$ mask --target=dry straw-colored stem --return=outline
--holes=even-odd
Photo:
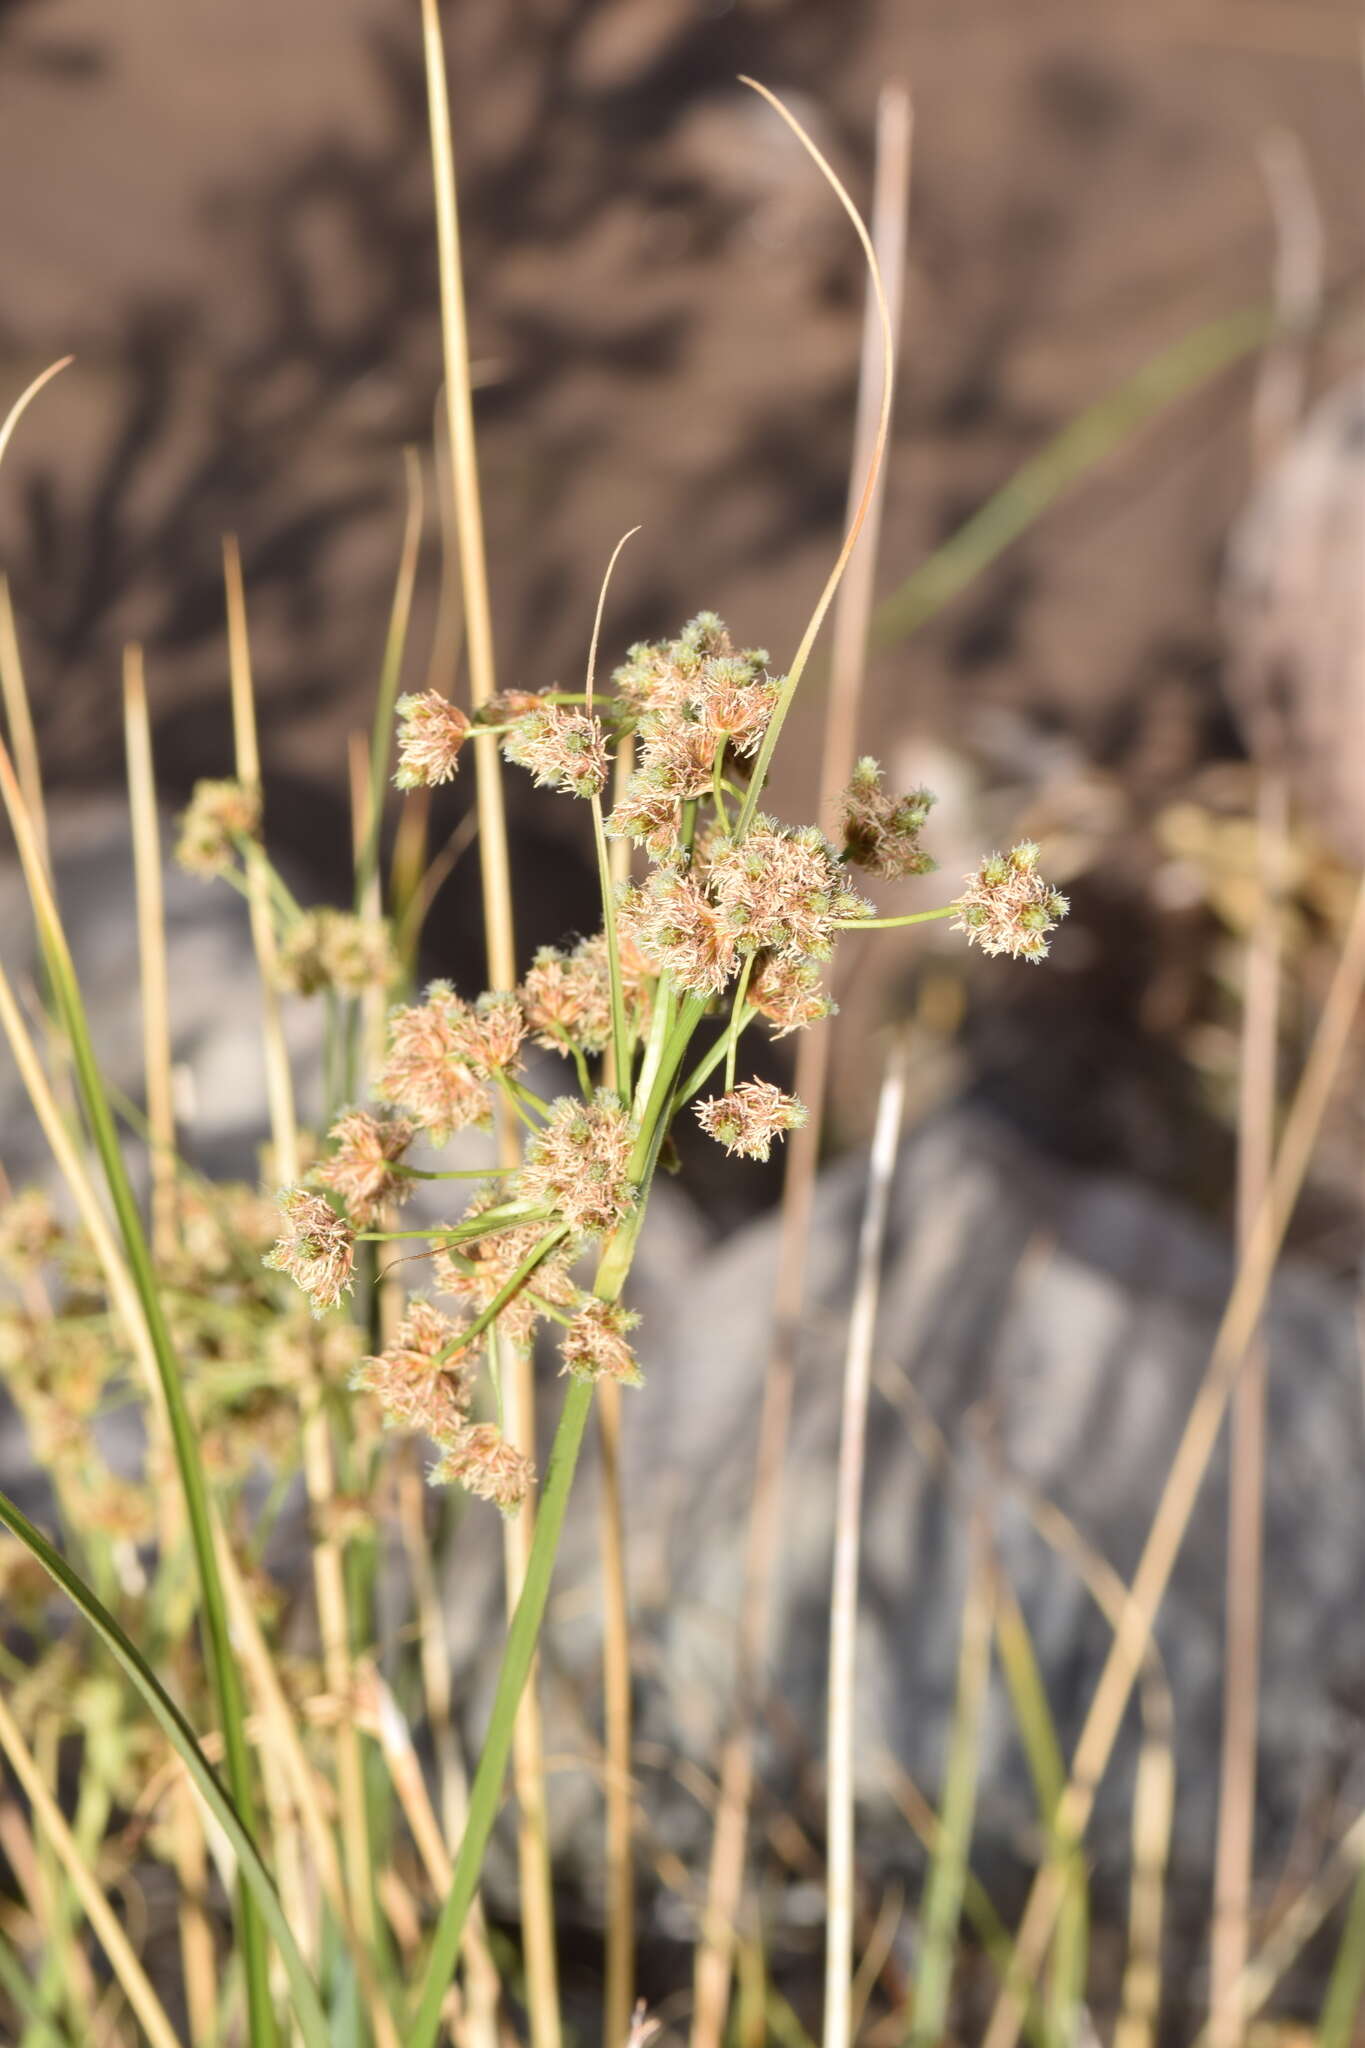
[[[1288,1221],[1299,1194],[1365,987],[1365,883],[1363,879],[1309,1055],[1284,1127],[1268,1191],[1238,1265],[1232,1289],[1214,1341],[1210,1363],[1171,1466],[1114,1643],[1105,1664],[1073,1758],[1070,1781],[1059,1812],[1059,1832],[1078,1840],[1085,1828],[1214,1448],[1237,1374],[1261,1315]],[[1016,1972],[998,2000],[985,2040],[985,2048],[1015,2048],[1022,2016],[1022,1988],[1041,1964],[1055,1920],[1059,1890],[1054,1872],[1045,1869],[1035,1881],[1018,1934]]]
[[[1244,2034],[1234,1995],[1250,1953],[1262,1613],[1266,1439],[1266,1357],[1260,1334],[1254,1335],[1232,1402],[1229,1467],[1224,1696],[1210,1963],[1210,2032],[1214,2048],[1239,2048]],[[1262,766],[1258,789],[1259,908],[1246,948],[1240,1059],[1237,1198],[1239,1243],[1245,1248],[1268,1185],[1273,1153],[1281,950],[1280,903],[1288,822],[1288,792],[1282,765],[1270,761]],[[1276,332],[1262,360],[1253,403],[1252,437],[1254,466],[1262,474],[1281,453],[1302,411],[1308,339],[1321,311],[1323,275],[1322,224],[1306,159],[1297,139],[1281,130],[1262,139],[1261,159],[1276,230]]]
[[[320,1383],[313,1375],[301,1393],[303,1471],[310,1508],[318,1524],[312,1550],[313,1580],[324,1666],[330,1691],[347,1700],[352,1682],[344,1561],[340,1546],[322,1524],[336,1492],[335,1464]],[[260,979],[263,1045],[275,1167],[280,1180],[291,1185],[299,1175],[299,1147],[292,1078],[276,979],[277,955],[265,847],[255,842],[247,848],[246,873],[251,930]],[[337,1725],[335,1747],[343,1852],[350,1913],[363,1941],[373,1944],[376,1928],[362,1751],[352,1716],[344,1714]],[[223,546],[236,769],[240,782],[260,790],[260,758],[242,568],[236,540],[228,536]]]
[[[828,1028],[800,1033],[794,1086],[809,1118],[788,1140],[774,1308],[774,1342],[764,1386],[737,1635],[735,1719],[725,1741],[706,1901],[695,1969],[692,2048],[719,2048],[728,2004],[735,1930],[742,1887],[753,1770],[753,1703],[767,1629],[778,1536],[781,1479],[789,1421],[794,1360],[830,1053]],[[822,757],[820,816],[826,818],[851,774],[866,655],[882,498],[880,483],[875,481],[861,537],[834,610],[834,659]],[[908,209],[911,117],[908,97],[900,87],[888,87],[879,104],[872,238],[890,312],[893,342],[898,335]],[[883,344],[878,299],[868,286],[848,506],[850,528],[857,517],[868,474],[881,475],[874,463],[882,405],[881,383],[890,379],[895,365],[882,366]]]
[[[0,574],[0,691],[17,775],[45,867],[51,871],[42,776],[28,692],[26,688],[8,578]]]
[[[824,2048],[850,2048],[852,2037],[852,1992],[856,1881],[854,1828],[855,1664],[863,1475],[871,1366],[891,1190],[904,1111],[907,1047],[898,1039],[888,1059],[879,1102],[857,1258],[854,1294],[846,1351],[837,1480],[829,1650],[826,1823],[827,1887]]]
[[[180,2048],[176,2033],[139,1959],[63,1815],[3,1696],[0,1694],[0,1746],[31,1805],[37,1822],[74,1890],[117,1979],[152,2048]]]
[[[457,181],[438,0],[422,0],[423,41],[436,212],[450,479],[460,566],[471,696],[477,710],[494,695],[497,687],[491,609],[474,429],[468,331],[462,271]],[[519,1805],[519,1854],[528,2002],[533,2048],[559,2048],[561,2039],[540,1708],[534,1669],[517,1712],[514,1767]],[[517,981],[512,891],[501,759],[496,736],[479,734],[473,739],[489,988],[511,990]],[[516,1350],[507,1358],[502,1378],[505,1434],[528,1457],[535,1454],[535,1404],[532,1359]],[[506,1527],[504,1542],[507,1609],[513,1614],[525,1581],[534,1534],[534,1512],[530,1502]],[[503,1114],[499,1130],[500,1164],[516,1166],[520,1147],[511,1118]]]

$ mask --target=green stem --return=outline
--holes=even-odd
[[[730,1034],[727,1030],[708,1050],[675,1091],[674,1107],[681,1107],[694,1097],[726,1055],[730,1040]],[[753,1005],[746,1005],[739,1018],[737,1036],[741,1035],[760,1013]]]
[[[756,955],[752,951],[746,955],[733,1002],[730,1020],[724,1042],[726,1047],[724,1089],[728,1095],[734,1084],[739,1035],[744,1027],[741,1021],[746,1009],[746,998]]]
[[[567,1504],[593,1396],[593,1383],[587,1380],[570,1382],[564,1403],[539,1504],[523,1588],[509,1630],[488,1731],[470,1795],[465,1827],[451,1882],[435,1930],[419,2003],[403,2048],[435,2048],[441,2025],[442,2007],[454,1973],[469,1909],[477,1890],[486,1849],[499,1806],[510,1755],[517,1710],[533,1662]]]
[[[87,1117],[103,1169],[141,1307],[161,1389],[187,1514],[200,1587],[205,1659],[223,1733],[227,1778],[231,1797],[248,1833],[254,1829],[253,1778],[239,1670],[231,1648],[225,1596],[217,1564],[212,1513],[196,1440],[150,1252],[96,1058],[75,971],[59,924],[47,915],[44,890],[34,895],[34,908],[53,987],[66,1031]],[[269,1960],[264,1928],[255,1900],[239,1876],[238,1909],[248,2001],[248,2029],[252,2048],[273,2048],[277,2035],[269,1984]]]
[[[567,1234],[567,1225],[558,1224],[546,1234],[467,1329],[461,1331],[457,1339],[437,1356],[436,1363],[443,1364],[465,1349],[488,1329],[526,1283],[546,1256]]]
[[[834,928],[844,930],[893,929],[946,918],[957,913],[960,906],[955,902],[933,910],[893,917],[840,919],[832,920]]]
[[[616,922],[615,901],[600,796],[593,794],[591,808],[608,962],[611,1011],[614,1086],[623,1103],[630,1100],[630,1053]]]
[[[725,781],[723,771],[726,747],[723,741],[717,751],[713,767],[712,795],[717,815],[725,832],[729,835],[731,831],[731,824],[724,798]]]

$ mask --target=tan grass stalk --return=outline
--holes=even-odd
[[[854,1827],[855,1665],[863,1476],[870,1377],[889,1205],[904,1109],[907,1047],[898,1039],[886,1063],[873,1140],[845,1360],[836,1502],[828,1681],[826,1949],[824,2048],[850,2048],[856,1880]]]
[[[237,1648],[260,1715],[259,1745],[263,1760],[269,1756],[279,1773],[275,1797],[287,1788],[288,1799],[297,1812],[323,1895],[341,1928],[368,2010],[377,2048],[397,2048],[398,2039],[394,2023],[375,1977],[371,1954],[357,1932],[352,1916],[332,1828],[324,1808],[325,1792],[308,1757],[250,1595],[232,1552],[220,1533],[219,1558]]]
[[[462,271],[457,182],[438,0],[422,0],[423,39],[436,212],[450,480],[458,545],[472,703],[480,709],[496,691],[496,667],[474,429],[468,335]],[[519,1804],[519,1857],[528,2003],[533,2048],[560,2048],[561,2034],[537,1668],[534,1664],[516,1715],[512,1763]],[[474,736],[474,747],[489,988],[511,990],[517,980],[512,894],[501,759],[496,736]],[[530,1457],[535,1453],[534,1377],[531,1358],[514,1351],[504,1364],[504,1434]],[[531,1502],[505,1526],[506,1610],[514,1614],[526,1575],[535,1528]],[[499,1123],[500,1163],[515,1167],[521,1150],[511,1118],[504,1114]]]
[[[450,436],[442,387],[435,402],[433,418],[433,453],[440,538],[440,575],[437,605],[424,687],[453,697],[464,639],[464,619],[461,592],[459,545],[450,459]]]
[[[134,865],[148,1127],[153,1256],[160,1262],[174,1253],[178,1235],[177,1162],[161,846],[144,664],[141,647],[131,643],[124,651],[123,674],[125,738]],[[172,1793],[170,1829],[178,1886],[177,1911],[186,2003],[193,2038],[208,2040],[216,2024],[217,1999],[214,1942],[204,1903],[207,1874],[206,1846],[192,1786],[183,1780]],[[173,1559],[184,1537],[183,1519],[173,1489],[155,1488],[160,1553],[163,1560]]]
[[[1206,1373],[1169,1472],[1114,1643],[1102,1671],[1072,1762],[1071,1777],[1058,1818],[1065,1834],[1079,1838],[1087,1824],[1153,1626],[1214,1449],[1237,1373],[1261,1314],[1285,1230],[1302,1185],[1365,986],[1365,883],[1362,879],[1349,926],[1307,1060],[1277,1149],[1270,1187],[1237,1270]],[[1017,1954],[1021,1973],[1035,1972],[1047,1945],[1057,1910],[1057,1884],[1046,1869],[1035,1881],[1018,1935]],[[984,2048],[1014,2048],[1020,2022],[1019,1984],[1012,1981],[997,2001]]]
[[[1266,1361],[1263,1340],[1255,1335],[1232,1399],[1229,1470],[1224,1697],[1211,1942],[1210,2027],[1214,2048],[1239,2048],[1244,2033],[1231,1995],[1250,1953],[1260,1672],[1266,1422]],[[1238,1243],[1245,1248],[1269,1181],[1273,1151],[1281,961],[1280,901],[1288,820],[1288,792],[1282,764],[1263,763],[1258,783],[1259,906],[1246,949],[1240,1056],[1237,1194]],[[1279,130],[1262,140],[1261,159],[1276,227],[1276,332],[1260,366],[1253,406],[1253,460],[1262,474],[1282,450],[1302,411],[1306,372],[1306,345],[1322,306],[1323,228],[1306,159],[1296,137]]]
[[[1365,1874],[1365,1813],[1351,1824],[1325,1869],[1287,1907],[1270,1935],[1245,1967],[1232,1993],[1239,2021],[1245,2025],[1261,2010],[1289,1968],[1354,1885],[1358,1886]],[[1196,2038],[1193,2048],[1212,2048],[1211,2030],[1206,2026]],[[1326,2042],[1326,2029],[1316,2038]]]
[[[349,1699],[353,1685],[343,1558],[339,1543],[326,1532],[326,1515],[336,1492],[335,1465],[322,1388],[314,1374],[301,1392],[302,1458],[306,1492],[316,1525],[311,1560],[324,1667],[329,1690],[342,1701]],[[251,928],[261,987],[263,1044],[276,1172],[286,1185],[298,1180],[299,1152],[292,1077],[275,974],[277,955],[264,847],[253,843],[246,848],[246,875]],[[360,1736],[349,1714],[343,1714],[334,1733],[344,1865],[351,1916],[363,1942],[373,1946],[376,1924]],[[241,557],[234,537],[223,542],[236,770],[240,782],[259,791],[262,782]]]
[[[0,1745],[28,1800],[39,1825],[76,1894],[115,1975],[152,2048],[180,2048],[176,2033],[139,1959],[69,1827],[5,1701],[0,1694]]]
[[[17,774],[45,866],[51,872],[43,784],[31,707],[25,682],[8,578],[0,573],[0,698],[3,702],[10,743]]]
[[[765,1379],[737,1634],[736,1680],[737,1712],[722,1753],[720,1794],[694,1980],[692,2048],[719,2048],[728,2004],[733,1943],[742,1887],[753,1772],[753,1696],[767,1628],[779,1529],[780,1487],[789,1423],[794,1350],[804,1292],[804,1270],[822,1128],[830,1045],[828,1028],[799,1034],[794,1088],[809,1118],[788,1140],[774,1306],[774,1341]],[[827,819],[853,769],[882,503],[880,486],[874,490],[859,549],[855,550],[833,612],[834,655],[823,748],[819,816]],[[879,107],[872,232],[895,334],[898,338],[909,191],[910,107],[905,91],[893,86],[884,92]],[[874,295],[868,290],[848,498],[851,522],[875,449],[879,414],[880,326]]]

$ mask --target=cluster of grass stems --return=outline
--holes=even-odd
[[[146,1056],[145,1118],[103,1076],[50,877],[41,780],[8,596],[0,587],[0,670],[9,736],[0,781],[32,902],[44,983],[28,1006],[0,968],[0,1020],[67,1191],[102,1301],[89,1320],[145,1412],[155,1574],[149,1584],[111,1506],[84,1521],[57,1484],[62,1549],[1,1495],[0,1520],[82,1617],[89,1636],[58,1630],[28,1664],[4,1652],[0,1747],[23,1799],[0,1792],[0,1841],[19,1895],[0,1909],[0,1989],[26,2048],[125,2042],[426,2048],[498,2048],[519,2004],[534,2048],[558,2048],[563,2034],[535,1658],[575,1466],[595,1408],[602,1460],[606,2048],[645,2037],[635,2007],[635,1873],[652,1842],[633,1779],[631,1651],[620,1474],[624,1392],[614,1381],[568,1380],[543,1485],[504,1526],[508,1624],[500,1677],[476,1769],[466,1778],[438,1590],[448,1541],[480,1539],[424,1488],[416,1446],[380,1436],[327,1372],[324,1338],[296,1333],[284,1480],[300,1470],[308,1498],[318,1657],[301,1675],[274,1640],[258,1566],[283,1489],[248,1514],[244,1467],[223,1481],[206,1467],[203,1403],[177,1346],[184,1310],[171,1281],[190,1200],[213,1216],[215,1196],[178,1159],[151,727],[141,655],[129,649],[124,686]],[[1361,895],[1297,1090],[1272,1145],[1263,1049],[1274,963],[1255,968],[1246,1125],[1263,1133],[1244,1177],[1241,1258],[1210,1362],[1131,1584],[1120,1581],[1057,1510],[1001,1476],[1110,1622],[1113,1642],[1073,1757],[1063,1753],[1026,1621],[991,1541],[990,1514],[905,1381],[876,1355],[877,1283],[904,1092],[905,1046],[888,1051],[845,1355],[826,1755],[826,2048],[902,2037],[917,2048],[949,2038],[955,1973],[968,1940],[998,1983],[987,2048],[1081,2040],[1091,1971],[1085,1826],[1131,1697],[1141,1710],[1127,1959],[1112,2036],[1120,2048],[1155,2042],[1161,2001],[1163,1892],[1173,1806],[1173,1709],[1152,1628],[1264,1300],[1365,981],[1365,895]],[[1158,409],[1259,345],[1274,317],[1251,311],[1192,335],[1071,426],[880,608],[871,599],[905,237],[911,123],[904,94],[888,89],[881,105],[871,234],[832,172],[797,129],[863,239],[871,282],[846,538],[794,659],[737,811],[737,832],[751,823],[784,715],[833,606],[820,816],[849,781],[866,651],[910,632],[958,593],[1063,490]],[[956,1697],[937,1808],[886,1757],[885,1778],[928,1862],[922,1902],[889,1894],[873,1909],[859,1884],[853,1823],[854,1658],[863,1437],[874,1381],[961,1504],[971,1533]],[[737,1633],[735,1705],[713,1787],[714,1853],[703,1885],[655,1858],[664,1881],[686,1884],[698,1931],[690,2012],[692,2048],[808,2037],[773,1981],[744,1890],[764,1660],[830,1035],[801,1033],[795,1086],[810,1115],[788,1144],[779,1272]],[[498,695],[473,433],[453,160],[437,8],[423,0],[446,357],[435,457],[446,555],[433,673],[453,671],[460,623],[475,717]],[[431,852],[425,792],[407,796],[386,870],[381,854],[393,724],[424,524],[420,462],[407,456],[407,516],[372,737],[352,748],[356,917],[389,928],[410,989],[426,908],[468,840]],[[630,862],[591,802],[611,967],[612,1031],[603,1074],[635,1104],[634,1208],[602,1244],[592,1292],[619,1301],[670,1118],[723,1060],[731,1080],[744,1003],[694,1066],[706,1001],[655,983],[653,1036],[641,1048],[627,1026],[612,911]],[[1324,2048],[1346,2048],[1365,1975],[1365,1818],[1253,1949],[1243,1885],[1240,1941],[1219,1980],[1206,2038],[1236,2044],[1305,1944],[1354,1888],[1318,2034]],[[983,1707],[997,1666],[1032,1774],[1044,1853],[1023,1919],[1010,1930],[970,1866]],[[277,985],[279,883],[262,843],[248,842],[240,875],[259,964],[274,1180],[294,1185],[306,1165]],[[512,990],[518,975],[498,740],[476,730],[472,740],[489,989]],[[353,1100],[379,1057],[387,994],[378,987],[328,1004],[328,1108]],[[237,781],[260,787],[245,588],[231,540],[224,561]],[[519,1948],[488,1925],[479,1889],[510,1766],[516,1791]],[[151,1829],[174,1880],[179,1962],[150,1967],[135,1935],[137,1874]],[[376,1645],[377,1499],[391,1515],[405,1551],[413,1626],[399,1648]],[[530,1355],[507,1346],[495,1361],[503,1435],[529,1453],[537,1430]],[[359,1265],[361,1331],[377,1345],[392,1317],[391,1288],[372,1246]],[[262,1290],[254,1261],[231,1307],[247,1350],[282,1313]],[[1225,1801],[1245,1809],[1254,1779],[1243,1730],[1225,1773]],[[495,1165],[514,1172],[522,1155],[517,1118],[501,1115]],[[146,1213],[124,1161],[130,1132],[146,1141]],[[72,1733],[83,1736],[74,1812],[60,1798]],[[911,1979],[894,1959],[902,1919],[918,1924]],[[0,455],[21,413],[59,364],[18,401],[0,433]],[[592,707],[600,603],[583,695]],[[226,1403],[261,1396],[266,1366]]]

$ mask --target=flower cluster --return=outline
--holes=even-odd
[[[280,937],[277,959],[278,980],[285,989],[306,997],[327,991],[355,999],[373,988],[386,989],[394,979],[396,967],[387,928],[329,906],[302,913],[288,924]]]
[[[472,1399],[472,1377],[468,1361],[459,1355],[459,1326],[421,1297],[412,1297],[391,1343],[380,1354],[363,1358],[350,1376],[352,1388],[373,1394],[380,1404],[386,1426],[422,1432],[438,1445],[454,1441],[467,1425]]]
[[[637,1190],[630,1177],[629,1166],[636,1133],[619,1099],[601,1090],[587,1103],[565,1096],[552,1105],[548,1123],[531,1140],[519,1181],[522,1194],[558,1212],[576,1235],[593,1238],[608,1234],[634,1206]]]
[[[640,1385],[643,1376],[626,1334],[639,1324],[640,1317],[618,1305],[589,1296],[567,1326],[560,1343],[563,1369],[575,1377],[596,1379],[607,1377],[629,1385]]]
[[[920,846],[920,837],[936,798],[927,789],[919,788],[898,799],[885,792],[881,767],[873,757],[860,758],[841,803],[846,860],[876,877],[892,880],[933,873],[938,863]]]
[[[607,779],[608,763],[605,735],[599,719],[584,712],[555,705],[545,705],[515,720],[502,744],[506,758],[530,770],[536,783],[584,798],[600,795]]]
[[[259,790],[235,780],[202,780],[195,784],[189,805],[180,818],[175,860],[186,871],[204,880],[219,878],[233,863],[243,842],[257,836],[261,820],[261,802]]]
[[[403,1201],[411,1193],[412,1185],[396,1168],[416,1135],[416,1126],[411,1120],[386,1111],[377,1116],[358,1108],[345,1112],[332,1127],[329,1136],[337,1149],[315,1169],[315,1179],[343,1200],[349,1217],[361,1229],[373,1225],[386,1203]]]
[[[668,866],[653,869],[642,886],[625,894],[619,908],[619,927],[655,972],[668,974],[679,987],[700,995],[712,996],[722,992],[740,964],[735,939],[702,882],[689,873]]]
[[[968,885],[955,904],[958,914],[951,929],[963,931],[969,940],[990,955],[1004,954],[1037,964],[1049,954],[1049,935],[1068,912],[1069,902],[1038,873],[1039,847],[1027,840],[1016,845],[1008,854],[991,853],[968,879]]]
[[[868,913],[867,902],[847,886],[837,855],[818,828],[791,829],[760,815],[743,841],[721,839],[711,847],[707,879],[711,896],[734,945],[743,953],[767,951],[788,959],[824,961],[831,956],[836,924]]]
[[[496,1505],[505,1516],[514,1513],[522,1504],[535,1481],[535,1471],[529,1460],[491,1424],[473,1424],[462,1431],[446,1448],[442,1458],[429,1475],[432,1484],[453,1483]]]
[[[374,1087],[379,1098],[406,1111],[439,1144],[444,1144],[455,1131],[491,1122],[491,1102],[486,1083],[487,1068],[482,1057],[475,1012],[444,981],[430,984],[423,1004],[397,1009],[390,1018],[388,1054]]]
[[[352,1291],[355,1235],[351,1225],[330,1206],[326,1199],[301,1186],[285,1189],[278,1199],[285,1227],[263,1263],[291,1278],[308,1297],[316,1315],[339,1305],[343,1294]]]
[[[622,701],[635,715],[640,742],[639,764],[607,823],[608,832],[643,845],[655,859],[681,859],[681,805],[710,794],[728,755],[743,757],[758,750],[776,706],[781,684],[766,673],[768,656],[764,650],[735,651],[720,619],[710,613],[698,615],[673,643],[635,645],[613,679]]]
[[[471,730],[471,721],[465,713],[434,690],[400,696],[396,707],[400,725],[398,766],[393,780],[400,789],[431,787],[453,779],[460,752]]]
[[[762,1161],[768,1160],[773,1140],[805,1124],[807,1113],[801,1102],[768,1082],[746,1081],[723,1096],[705,1099],[697,1105],[696,1113],[702,1128],[730,1153]]]

